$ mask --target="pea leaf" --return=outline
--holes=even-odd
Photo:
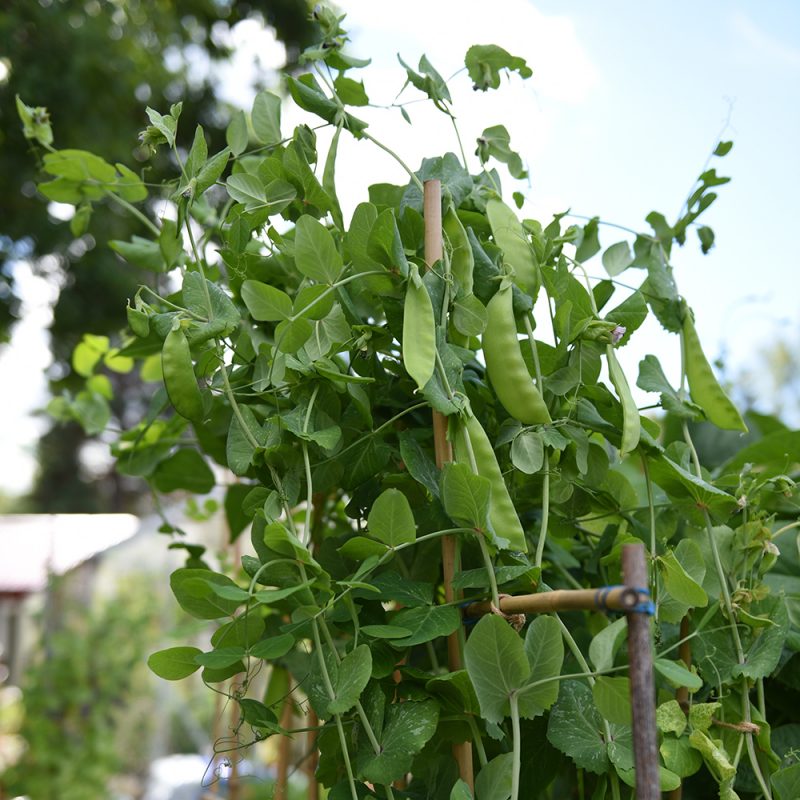
[[[524,430],[512,440],[511,453],[511,460],[515,467],[522,472],[529,475],[537,473],[542,467],[544,462],[544,444],[541,434],[535,431]]]
[[[186,612],[199,619],[216,619],[233,614],[240,603],[240,601],[221,598],[214,592],[209,584],[223,585],[238,588],[230,579],[223,575],[204,569],[184,569],[175,570],[170,577],[170,584],[177,601]]]
[[[456,630],[461,623],[461,616],[458,610],[451,606],[426,606],[422,607],[404,609],[391,619],[391,624],[406,628],[413,632],[408,637],[395,639],[391,642],[394,647],[404,648],[427,642],[439,637],[446,636]]]
[[[416,526],[412,510],[406,497],[402,492],[396,489],[386,489],[374,502],[368,518],[368,527],[370,534],[390,547],[414,542],[416,538]]]
[[[697,674],[692,672],[681,662],[672,661],[667,659],[659,658],[654,661],[654,669],[668,680],[675,687],[687,687],[690,691],[695,692],[701,689],[703,684],[702,680]]]
[[[241,647],[236,646],[220,648],[204,653],[200,653],[195,656],[195,661],[198,665],[215,669],[222,669],[238,663],[245,656],[245,650]]]
[[[309,215],[304,215],[297,221],[295,244],[295,262],[298,269],[304,275],[321,283],[333,283],[338,277],[342,267],[342,259],[337,249],[330,231],[319,222]]]
[[[206,494],[214,488],[216,482],[214,476],[205,459],[196,449],[182,448],[160,463],[153,474],[152,479],[155,488],[160,492],[167,493],[178,490],[184,490],[199,494]]]
[[[488,523],[489,503],[491,491],[491,483],[487,478],[474,474],[465,464],[448,463],[443,467],[441,481],[441,496],[446,513],[458,524],[479,530],[486,530]]]
[[[290,634],[282,634],[259,641],[250,648],[250,656],[268,661],[272,661],[281,657],[290,651],[294,644],[294,637]]]
[[[533,74],[523,58],[513,56],[501,47],[494,45],[475,45],[469,48],[465,56],[465,65],[476,90],[498,89],[500,85],[500,70],[517,71],[523,79],[528,78]]]
[[[292,300],[285,292],[262,282],[254,280],[247,280],[242,284],[241,291],[242,298],[254,319],[260,321],[281,321],[290,317],[293,309]]]
[[[631,725],[630,682],[627,677],[617,677],[599,676],[592,688],[592,695],[597,708],[605,719],[610,722],[625,725]]]
[[[251,118],[254,132],[260,142],[266,144],[277,144],[281,139],[280,123],[281,119],[281,98],[267,91],[262,91],[255,98],[251,114]]]
[[[406,774],[410,769],[414,757],[433,736],[436,731],[439,715],[439,705],[431,699],[420,702],[412,701],[390,705],[386,711],[386,717],[382,733],[379,738],[380,753],[376,755],[371,753],[360,758],[357,765],[358,774],[364,779],[377,784],[387,785]]]
[[[669,550],[657,558],[658,565],[666,589],[672,597],[680,602],[692,607],[705,607],[708,603],[708,596],[704,590],[686,571],[675,556],[673,550]]]
[[[372,670],[372,658],[369,646],[365,644],[359,646],[345,656],[339,665],[337,682],[335,686],[335,698],[328,703],[328,710],[330,714],[339,714],[347,712],[355,705],[370,679]]]
[[[195,660],[196,656],[203,654],[199,648],[193,647],[181,646],[158,651],[150,655],[147,662],[148,666],[157,676],[166,680],[180,680],[194,673],[201,666]]]
[[[550,712],[547,737],[553,746],[571,758],[577,766],[598,774],[604,773],[608,767],[608,758],[606,745],[603,739],[603,721],[595,705],[589,687],[585,684],[570,680],[562,683],[559,699]]]
[[[478,622],[468,640],[464,652],[465,664],[476,692],[483,717],[490,722],[499,723],[509,714],[509,698],[526,684],[531,675],[531,668],[526,656],[522,641],[513,629],[501,617],[491,614],[485,616]]]
[[[602,262],[605,269],[609,276],[614,277],[620,274],[632,264],[634,260],[628,241],[621,241],[612,245],[604,251],[602,258]]]
[[[490,760],[481,770],[475,781],[476,800],[508,800],[512,793],[512,785],[513,753],[504,753]]]
[[[527,686],[520,691],[519,713],[524,717],[531,718],[542,713],[555,703],[559,693],[559,683],[557,679],[561,672],[564,656],[564,648],[561,630],[557,620],[549,616],[538,616],[529,626],[525,638],[524,649],[531,671]]]

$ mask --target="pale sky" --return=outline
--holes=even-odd
[[[536,0],[492,0],[405,0],[402,6],[368,0],[341,0],[355,55],[372,55],[374,64],[363,73],[372,102],[391,103],[404,78],[396,53],[414,67],[423,52],[446,79],[462,67],[465,50],[472,44],[496,43],[527,60],[535,74],[526,82],[514,77],[498,92],[474,93],[465,73],[450,81],[455,111],[473,171],[477,169],[473,141],[485,126],[503,123],[530,170],[530,183],[513,181],[501,170],[507,199],[515,189],[526,193],[525,215],[547,221],[553,212],[567,210],[645,231],[644,217],[655,208],[673,221],[720,134],[736,143],[730,155],[715,164],[719,173],[733,177],[703,221],[716,231],[717,243],[710,255],[702,257],[694,237],[672,256],[679,288],[696,312],[698,331],[710,358],[724,353],[733,376],[773,339],[798,339],[800,303],[797,256],[792,239],[800,209],[797,193],[800,164],[800,4],[787,0],[766,3],[713,0],[651,4],[622,0]],[[0,353],[0,380],[6,388],[0,420],[0,490],[11,493],[25,490],[33,471],[32,448],[40,426],[27,414],[43,400],[47,350],[40,331],[48,316],[49,291],[24,265],[19,268],[26,300],[25,315],[10,346]],[[371,133],[394,149],[415,169],[423,157],[458,148],[446,118],[419,103],[408,108],[415,126],[409,127],[396,112],[366,112]],[[357,176],[341,189],[346,221],[371,182],[405,182],[404,173],[386,156],[366,143],[342,138],[338,173]],[[619,356],[633,384],[643,354],[657,354],[673,381],[678,377],[679,342],[650,321]],[[242,73],[256,56],[268,67],[278,62],[281,52],[268,35],[252,39],[253,28],[235,31],[241,58],[227,74],[226,98],[247,105],[252,98]],[[625,237],[618,229],[600,229],[604,248]],[[303,117],[296,110],[284,109],[285,131]],[[643,275],[634,269],[621,278],[637,286]],[[590,264],[590,275],[604,276],[599,260]],[[656,399],[640,392],[636,398],[644,406]],[[418,96],[410,87],[402,99]]]

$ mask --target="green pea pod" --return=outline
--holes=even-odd
[[[204,418],[203,400],[196,380],[188,340],[179,324],[173,327],[166,336],[162,350],[162,369],[165,386],[171,403],[178,414],[191,421],[200,422]]]
[[[607,345],[606,352],[610,379],[615,388],[622,406],[623,416],[623,427],[620,454],[625,455],[633,451],[638,445],[641,432],[641,424],[638,409],[632,395],[628,382],[611,345]]]
[[[430,296],[420,276],[416,265],[411,264],[404,305],[403,336],[402,358],[405,368],[421,390],[433,375],[436,355],[436,343],[435,320]]]
[[[457,426],[454,441],[454,454],[456,462],[472,467],[465,436],[473,453],[478,474],[488,479],[491,485],[490,508],[489,519],[497,537],[509,541],[508,549],[527,552],[527,544],[522,526],[510,496],[490,441],[481,424],[469,410],[462,421],[454,420],[453,424]]]
[[[510,415],[526,424],[546,424],[552,421],[541,393],[533,382],[521,353],[513,311],[512,288],[510,284],[504,284],[487,304],[487,324],[482,336],[482,345],[487,369],[497,397]]]
[[[720,385],[704,353],[693,322],[691,311],[687,309],[682,328],[682,342],[685,367],[692,401],[703,409],[709,421],[721,429],[747,432],[748,429],[739,412]]]
[[[541,283],[539,269],[527,236],[522,225],[513,210],[497,198],[491,198],[486,205],[486,214],[496,243],[503,251],[505,263],[511,266],[515,273],[515,282],[535,300]]]
[[[464,228],[454,209],[450,207],[443,219],[443,228],[451,248],[451,270],[461,290],[460,294],[469,295],[473,293],[473,278],[474,258],[471,246]]]

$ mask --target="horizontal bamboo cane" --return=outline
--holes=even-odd
[[[573,610],[604,610],[627,611],[634,609],[639,602],[639,594],[634,587],[616,586],[598,589],[558,590],[534,594],[501,597],[499,610],[505,614],[544,613]],[[494,610],[489,601],[470,603],[465,609],[464,616],[468,618],[480,617]]]

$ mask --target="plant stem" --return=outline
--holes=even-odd
[[[118,204],[134,216],[147,227],[150,232],[156,237],[160,236],[160,229],[142,212],[128,201],[112,192],[108,192],[107,196]]]
[[[717,575],[729,629],[735,648],[738,664],[744,664],[746,660],[732,603],[728,582],[721,559],[709,513],[704,509],[703,514],[707,535]],[[760,768],[752,739],[752,733],[743,733],[751,766],[766,800],[772,800],[772,795]],[[742,702],[742,718],[747,723],[752,723],[749,694],[750,689],[747,678],[743,677],[741,682]],[[697,478],[702,478],[700,462],[686,422],[682,423],[683,435],[690,449]]]
[[[388,147],[365,131],[361,131],[361,135],[381,149],[393,158],[407,173],[412,181],[421,192],[425,190],[422,182],[406,163],[400,157],[400,156]]]
[[[483,535],[479,533],[477,537],[490,584],[492,597],[492,604],[496,609],[500,610],[500,602],[498,588],[494,568],[487,544]]]
[[[509,698],[512,727],[512,777],[511,800],[518,800],[519,794],[519,785],[521,762],[521,743],[520,720],[518,700],[518,696],[516,692],[512,692]]]
[[[545,465],[546,469],[543,477],[542,494],[542,517],[539,538],[537,544],[537,549],[535,555],[534,566],[541,568],[547,535],[549,519],[550,493],[550,481],[549,460],[546,447],[545,449]]]
[[[307,540],[303,543],[308,545],[311,538],[311,518],[313,507],[313,488],[311,470],[307,442],[303,439],[301,446],[303,456],[307,486],[307,494],[305,514],[304,534]],[[304,435],[307,433],[311,415],[318,392],[320,384],[316,384],[312,392],[311,396],[304,420],[302,431]]]

